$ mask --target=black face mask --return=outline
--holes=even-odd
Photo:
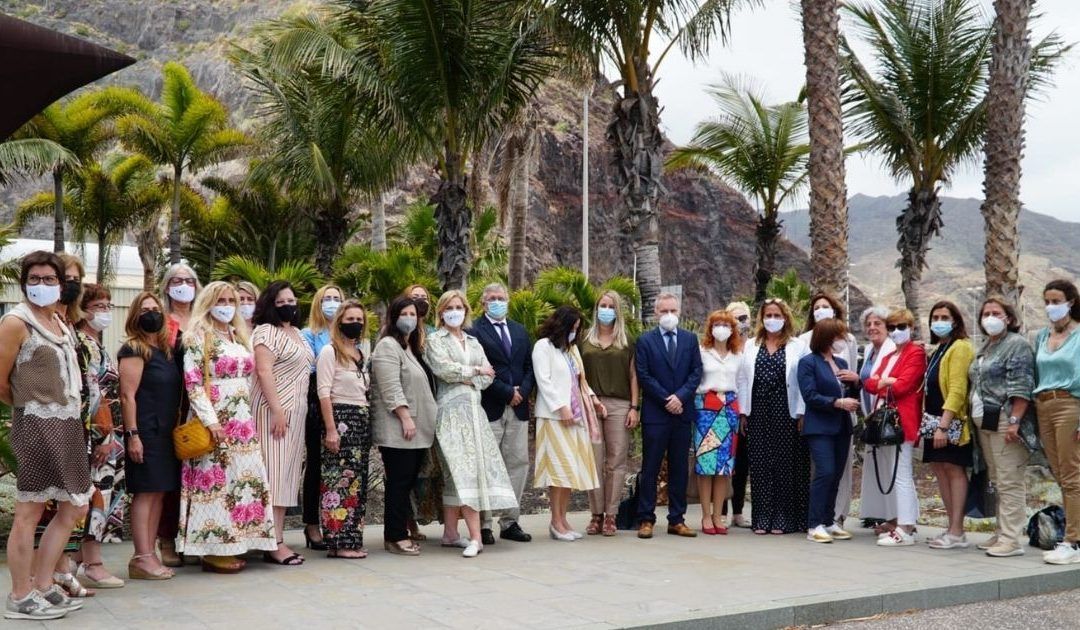
[[[423,299],[414,300],[414,301],[418,316],[418,320],[424,320],[429,311],[430,306],[428,301]]]
[[[79,297],[81,289],[81,282],[74,280],[65,280],[62,287],[60,299],[60,304],[69,305],[75,302]]]
[[[345,337],[351,340],[355,340],[359,339],[363,332],[363,322],[350,322],[346,323],[344,322],[339,324],[339,330]]]
[[[164,317],[162,313],[154,311],[149,311],[140,315],[138,319],[138,324],[141,330],[149,334],[156,334],[164,327]]]
[[[287,322],[294,325],[297,325],[298,307],[294,304],[283,304],[285,305],[275,306],[276,312],[279,318],[283,323]]]

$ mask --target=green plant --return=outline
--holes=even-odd
[[[10,407],[0,401],[0,476],[17,471],[17,463],[10,443],[11,411]]]
[[[271,271],[259,261],[244,256],[234,255],[220,260],[215,267],[212,278],[219,280],[244,280],[252,283],[262,290],[272,281],[281,279],[289,281],[300,295],[310,296],[324,282],[324,278],[311,262],[291,260],[283,262],[276,270]]]
[[[805,314],[808,309],[811,292],[809,285],[800,280],[797,273],[794,269],[789,269],[785,274],[775,277],[770,281],[767,291],[768,298],[779,298],[784,300],[790,308],[794,319],[793,324],[796,330],[801,330],[805,323]]]

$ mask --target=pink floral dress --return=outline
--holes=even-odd
[[[184,337],[184,382],[190,400],[191,414],[205,425],[220,424],[227,436],[227,441],[212,452],[199,458],[184,461],[182,465],[181,514],[177,545],[177,552],[198,556],[208,555],[229,556],[242,554],[249,550],[276,550],[268,483],[255,424],[249,404],[254,367],[252,351],[236,341],[214,334],[195,343]],[[204,373],[209,375],[209,389],[204,384]]]

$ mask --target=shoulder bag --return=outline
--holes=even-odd
[[[173,431],[174,450],[177,457],[182,460],[194,459],[214,451],[214,442],[210,431],[199,420],[197,414],[192,413],[186,422],[177,425]],[[208,400],[212,406],[210,376],[211,340],[208,334],[204,339],[203,386]]]
[[[895,485],[898,468],[900,448],[904,441],[904,433],[899,414],[889,388],[886,393],[886,397],[865,421],[861,439],[866,445],[871,447],[872,455],[875,466],[875,480],[881,493],[886,495],[891,493]],[[880,477],[876,454],[878,447],[895,446],[896,454],[890,483],[887,491],[883,486]]]

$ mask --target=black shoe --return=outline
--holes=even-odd
[[[315,550],[324,551],[329,548],[324,540],[315,540],[311,538],[309,531],[305,526],[304,532],[305,542],[306,549],[307,548]]]
[[[483,545],[492,545],[496,544],[496,540],[491,529],[485,528],[481,530],[481,541]]]
[[[500,538],[519,542],[530,542],[532,539],[531,535],[523,531],[519,524],[516,522],[501,531]]]

